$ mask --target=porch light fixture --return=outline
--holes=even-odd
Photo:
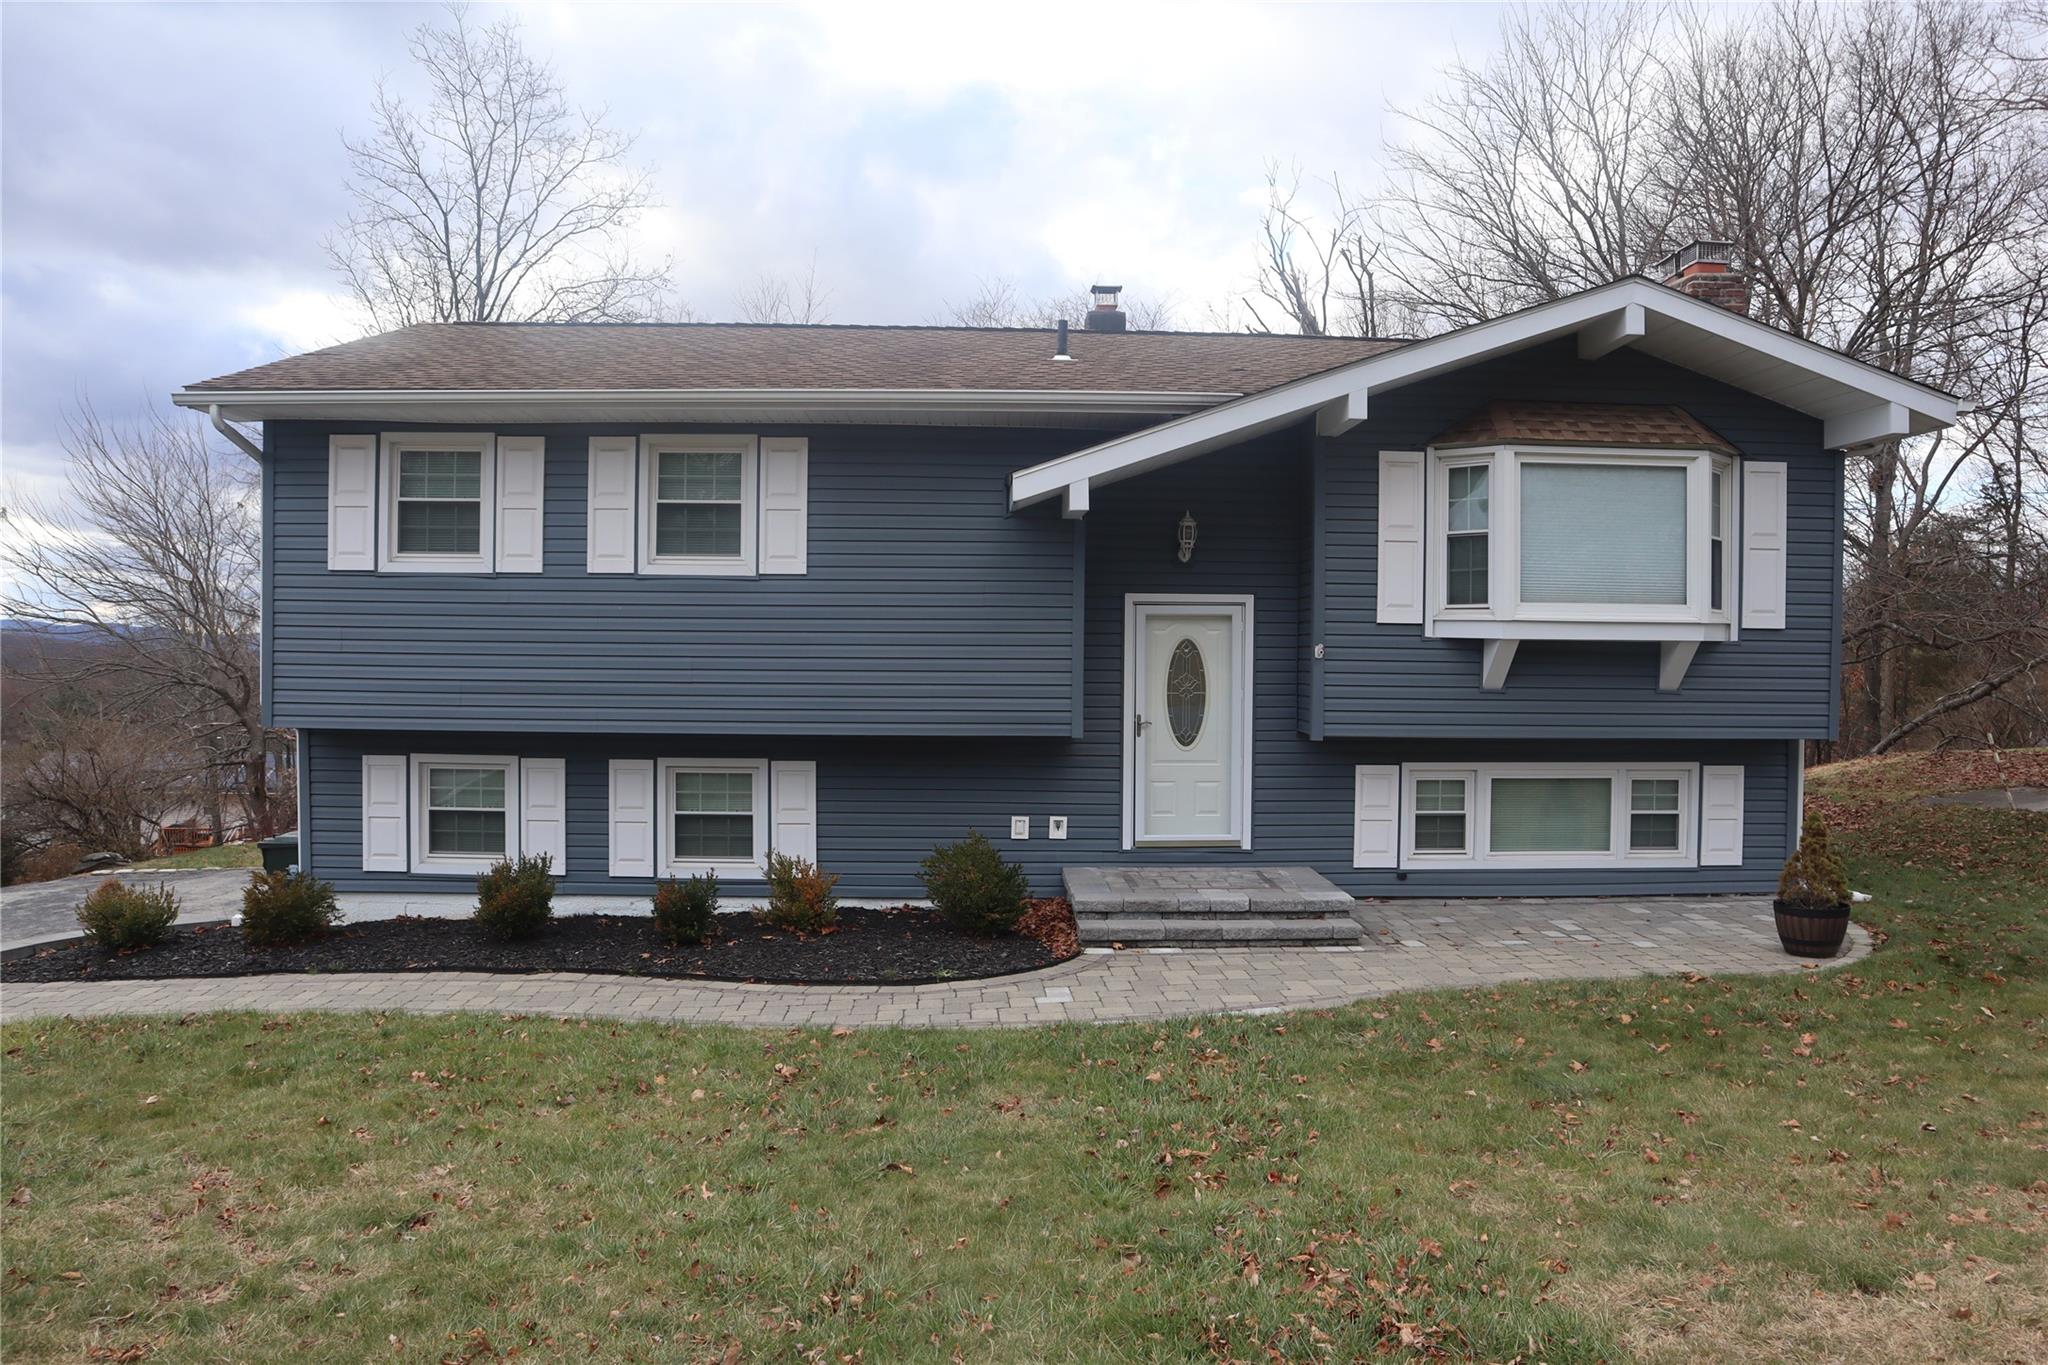
[[[1178,524],[1178,561],[1186,564],[1191,560],[1197,537],[1197,524],[1190,511],[1184,513]]]

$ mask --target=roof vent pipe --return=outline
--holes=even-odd
[[[1070,361],[1072,358],[1069,352],[1068,335],[1069,325],[1067,320],[1063,318],[1057,322],[1057,333],[1056,352],[1053,359],[1057,361]]]

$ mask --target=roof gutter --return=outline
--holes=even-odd
[[[207,410],[213,427],[257,463],[262,464],[264,457],[262,448],[256,444],[244,433],[230,424],[223,415],[221,407],[218,403],[208,404]]]

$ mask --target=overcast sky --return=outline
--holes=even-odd
[[[634,158],[652,171],[661,205],[639,224],[637,247],[673,261],[676,292],[708,319],[731,317],[733,295],[760,272],[799,273],[815,257],[834,322],[930,322],[989,275],[1014,277],[1027,297],[1070,292],[1106,276],[1144,297],[1171,296],[1184,326],[1248,283],[1266,158],[1298,159],[1308,171],[1370,175],[1391,107],[1410,106],[1454,56],[1479,57],[1491,46],[1499,13],[1489,6],[1230,7],[1082,5],[884,7],[844,3],[816,9],[567,5],[518,6],[529,50],[551,62],[578,103],[607,106],[614,126],[640,135]],[[344,214],[342,133],[363,131],[378,76],[415,90],[405,34],[437,10],[414,5],[54,5],[0,4],[0,452],[10,482],[43,485],[61,471],[60,426],[65,407],[88,393],[105,416],[128,416],[181,384],[354,335],[319,244]]]

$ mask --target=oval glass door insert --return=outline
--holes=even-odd
[[[1169,726],[1174,739],[1183,748],[1191,748],[1200,737],[1205,719],[1208,693],[1205,664],[1199,647],[1192,638],[1184,638],[1176,646],[1168,664],[1165,689]]]

